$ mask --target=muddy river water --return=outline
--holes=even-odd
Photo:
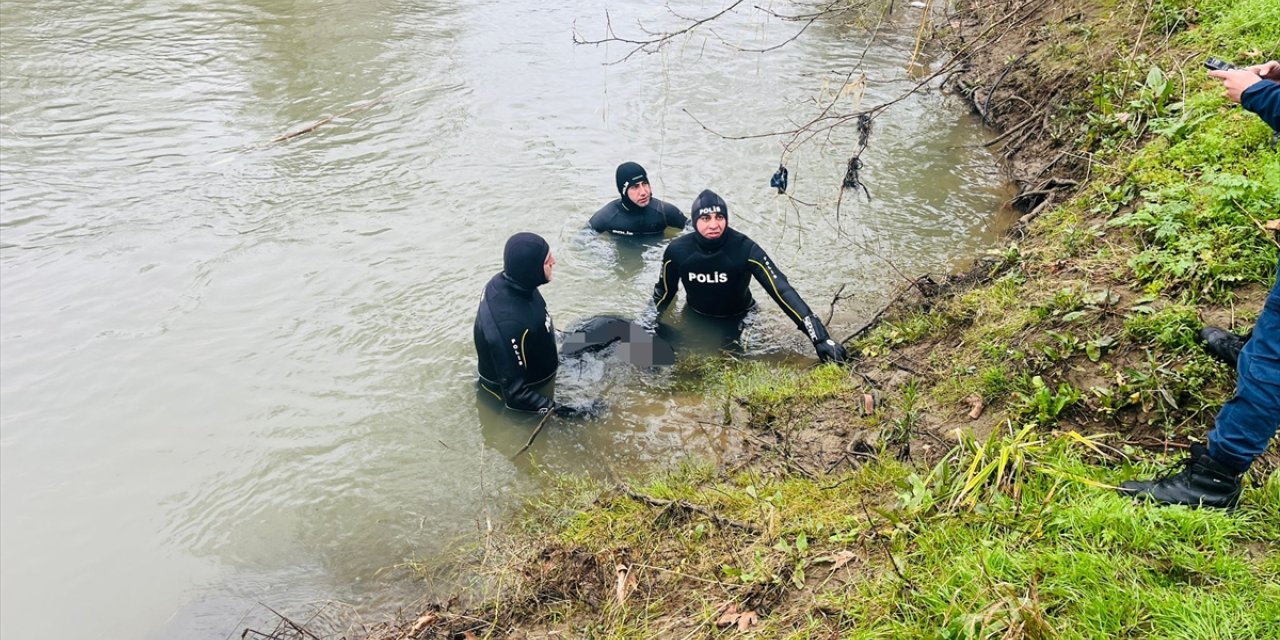
[[[533,465],[506,457],[527,438],[528,426],[476,404],[471,327],[479,291],[500,265],[501,244],[513,231],[532,230],[548,238],[559,260],[554,283],[542,288],[558,325],[600,312],[635,316],[652,290],[663,242],[620,243],[583,231],[588,216],[613,196],[613,167],[629,159],[646,165],[657,196],[686,209],[701,188],[715,188],[731,205],[731,225],[759,240],[813,307],[824,311],[837,288],[849,296],[831,320],[832,334],[847,335],[909,274],[946,271],[995,243],[1009,193],[982,142],[987,135],[958,100],[930,87],[905,98],[875,120],[861,175],[873,199],[846,191],[837,220],[833,203],[858,137],[851,126],[815,137],[783,157],[785,137],[743,137],[793,129],[838,96],[837,113],[898,98],[922,77],[910,65],[919,13],[901,3],[886,21],[850,16],[819,20],[789,45],[769,51],[804,25],[777,16],[815,10],[806,3],[750,3],[653,53],[631,55],[629,45],[575,46],[572,37],[640,36],[728,6],[699,0],[623,3],[400,0],[229,0],[213,3],[111,0],[94,3],[17,0],[0,4],[0,560],[1,636],[15,639],[74,634],[104,639],[239,637],[239,619],[261,602],[281,610],[334,599],[369,613],[406,604],[424,589],[395,564],[432,555],[502,515],[502,505],[539,485]],[[624,473],[693,456],[715,458],[724,436],[697,426],[691,399],[669,391],[668,372],[569,370],[564,394],[604,395],[609,415],[589,425],[550,427],[530,454],[553,471]],[[813,363],[812,349],[759,291],[763,306],[747,356]],[[790,170],[792,201],[769,188],[769,177],[784,158]],[[343,113],[309,133],[273,143],[275,137]],[[840,92],[854,66],[865,80]]]

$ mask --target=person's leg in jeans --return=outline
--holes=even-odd
[[[1215,421],[1215,429],[1209,433],[1209,455],[1232,470],[1244,473],[1255,458],[1263,453],[1280,425],[1280,279],[1267,298],[1262,312],[1255,326],[1253,337],[1244,346],[1238,364],[1237,389],[1235,395],[1222,408]]]
[[[1265,451],[1280,425],[1280,267],[1278,267],[1277,280],[1266,301],[1251,338],[1245,345],[1239,358],[1236,392],[1220,411],[1208,436],[1209,448],[1193,447],[1191,457],[1180,472],[1149,481],[1129,481],[1121,485],[1120,492],[1160,503],[1235,508],[1241,493],[1241,476],[1258,456]]]

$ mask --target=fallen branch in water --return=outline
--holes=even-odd
[[[529,449],[549,419],[553,414],[553,410],[549,409],[543,416],[528,440],[524,446],[512,457],[513,459],[519,456]]]
[[[258,604],[272,613],[301,637],[304,636],[313,640],[321,640],[319,637],[304,627],[278,611],[263,603],[259,602]],[[255,634],[260,637],[268,638],[274,640],[281,640],[284,636],[279,635],[280,628],[278,626],[277,631],[268,634],[252,629],[245,629],[242,633],[240,638],[244,639],[251,633]]]
[[[273,144],[294,138],[314,131],[320,127],[342,117],[369,109],[388,100],[412,93],[430,88],[430,84],[383,95],[362,104],[354,106],[340,113],[323,118],[304,128],[282,134],[270,140],[267,144]]]
[[[841,344],[846,344],[855,339],[861,336],[875,326],[883,316],[909,292],[910,292],[915,285],[913,281],[912,286],[904,287],[876,312],[874,316],[862,325],[851,334],[840,341]]]
[[[329,116],[318,121],[305,128],[279,135],[268,142],[273,143],[281,142],[313,131],[324,125],[329,123],[338,118],[343,117],[364,110],[368,109],[384,101],[385,97],[380,97],[362,105],[356,106],[337,114]]]

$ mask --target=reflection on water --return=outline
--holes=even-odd
[[[559,327],[598,314],[637,318],[652,294],[665,239],[611,238],[584,230],[589,215],[615,196],[614,167],[630,159],[646,166],[657,197],[685,208],[704,187],[724,194],[734,212],[732,225],[759,240],[814,309],[821,309],[839,287],[852,296],[829,323],[834,335],[864,319],[907,274],[948,269],[992,242],[1004,189],[977,127],[957,104],[937,91],[917,92],[876,120],[862,175],[875,200],[844,198],[837,221],[838,183],[857,140],[850,131],[817,138],[787,156],[793,200],[768,189],[781,149],[778,138],[731,139],[710,134],[698,121],[732,137],[787,129],[817,113],[812,100],[849,71],[870,32],[850,22],[819,23],[789,47],[765,54],[741,52],[785,40],[795,26],[750,9],[653,54],[606,67],[619,50],[572,46],[571,32],[604,30],[599,4],[575,1],[551,7],[492,0],[470,3],[251,0],[206,4],[117,0],[103,4],[0,3],[0,422],[0,636],[41,637],[69,602],[99,638],[225,638],[256,601],[281,609],[331,598],[370,612],[403,604],[424,589],[392,565],[433,555],[538,486],[535,468],[622,477],[648,467],[723,455],[730,435],[700,415],[699,399],[677,391],[673,373],[605,361],[567,365],[555,391],[563,399],[604,398],[608,415],[587,423],[552,420],[527,453],[510,460],[531,432],[527,418],[488,409],[475,393],[471,313],[510,233],[529,230],[550,239],[560,265],[544,293]],[[919,15],[901,8],[862,59],[864,105],[894,99],[915,81],[904,70]],[[806,338],[758,292],[763,305],[743,334],[744,357],[815,362]],[[667,3],[627,3],[609,7],[614,25],[674,25]],[[676,307],[663,318],[679,349],[690,352],[719,343]],[[310,133],[272,144],[275,137],[344,112]],[[703,14],[698,2],[675,2],[679,15]]]

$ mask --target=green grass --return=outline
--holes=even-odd
[[[1276,547],[1280,540],[1280,475],[1246,491],[1241,509],[1233,513],[1140,505],[1113,493],[1106,485],[1156,472],[1169,461],[1137,461],[1099,467],[1100,456],[1118,459],[1101,441],[1072,435],[1047,437],[1026,429],[962,445],[926,473],[887,459],[818,482],[745,473],[726,479],[703,467],[690,467],[634,485],[635,492],[657,498],[688,501],[719,517],[755,523],[759,532],[739,532],[699,513],[674,515],[598,485],[590,508],[575,514],[560,539],[601,558],[626,553],[633,564],[659,568],[645,575],[664,584],[648,597],[664,599],[675,589],[687,600],[711,604],[769,590],[785,593],[761,619],[764,637],[996,637],[1019,628],[1023,637],[1092,638],[1262,638],[1280,623],[1280,575]],[[654,628],[669,609],[635,602],[617,620],[598,620],[600,637],[644,637],[639,630]],[[841,554],[858,559],[847,567],[831,569]],[[702,615],[709,632],[713,615]]]

